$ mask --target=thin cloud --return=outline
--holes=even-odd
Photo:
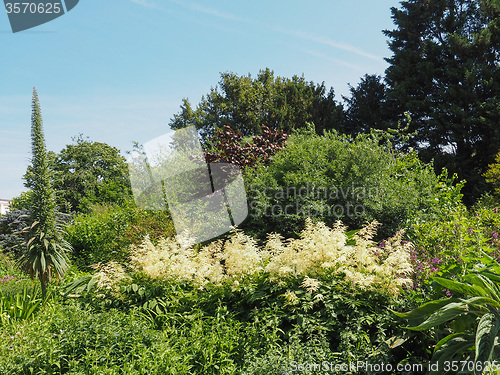
[[[206,7],[201,5],[197,3],[189,3],[184,1],[170,0],[174,4],[178,5],[190,10],[209,15],[228,20],[242,22],[250,22],[250,20],[242,18],[230,13],[224,12],[219,11],[215,9]]]
[[[208,8],[201,6],[202,5],[191,3],[193,4],[185,4],[181,3],[181,5],[188,7],[188,8],[198,12],[214,16],[216,17],[225,19],[233,21],[243,21],[247,21],[230,13],[220,12],[212,8]]]
[[[132,2],[140,5],[143,6],[150,8],[159,8],[156,5],[146,0],[129,0]]]
[[[326,37],[298,30],[290,30],[278,27],[270,27],[262,24],[261,27],[279,32],[287,35],[296,37],[331,47],[348,52],[373,60],[380,62],[384,61],[382,57],[366,52],[350,44],[335,41]],[[249,24],[260,24],[252,20],[239,17],[231,13],[222,12],[213,8],[206,7],[197,3],[174,0],[168,0],[172,3],[192,11],[231,21],[243,22]],[[151,8],[162,9],[148,0],[129,0],[135,3]],[[324,55],[315,54],[318,57],[322,57],[346,66],[361,70],[360,68],[347,62],[330,58]],[[314,53],[310,53],[309,54],[314,55]]]
[[[295,31],[289,30],[282,28],[275,28],[276,31],[311,41],[345,51],[377,61],[384,61],[382,57],[371,54],[351,45],[334,41],[326,37],[317,35],[312,33],[304,32],[299,30]]]
[[[366,69],[356,65],[343,60],[336,59],[332,57],[323,54],[316,51],[310,50],[304,50],[304,53],[308,54],[312,56],[321,58],[330,61],[334,62],[337,64],[342,65],[348,67],[352,69],[358,70],[362,72],[366,72]]]

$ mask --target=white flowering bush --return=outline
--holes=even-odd
[[[94,264],[90,267],[96,271],[93,278],[98,291],[102,292],[96,295],[96,296],[101,298],[106,296],[105,292],[106,293],[110,293],[113,295],[117,295],[119,291],[118,283],[127,277],[125,269],[122,265],[114,261],[106,263],[100,263]]]
[[[190,281],[201,287],[207,283],[219,284],[226,281],[238,282],[247,275],[263,272],[273,280],[279,280],[285,277],[310,276],[320,273],[325,270],[331,270],[344,275],[349,282],[362,289],[378,288],[397,295],[401,286],[409,286],[411,282],[408,276],[412,271],[410,260],[411,243],[402,241],[402,232],[384,242],[384,247],[379,247],[372,241],[378,223],[373,222],[356,233],[350,243],[343,224],[339,221],[331,228],[322,223],[314,223],[308,218],[305,227],[298,239],[285,240],[277,234],[270,234],[265,246],[259,247],[254,239],[235,228],[227,241],[220,240],[211,243],[200,250],[196,250],[185,234],[174,238],[164,238],[155,246],[147,237],[140,246],[132,247],[131,265],[134,270],[143,272],[152,278],[163,279],[170,278]]]

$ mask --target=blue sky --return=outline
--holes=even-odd
[[[337,100],[349,93],[348,84],[356,86],[363,74],[383,74],[388,64],[382,58],[391,56],[382,29],[393,29],[390,8],[400,6],[397,0],[312,0],[308,2],[296,0],[246,1],[224,0],[82,0],[71,12],[39,27],[12,34],[5,9],[0,7],[0,43],[2,54],[0,74],[0,198],[12,198],[24,190],[22,177],[30,160],[30,123],[32,87],[36,86],[40,97],[47,148],[57,152],[81,133],[95,141],[105,142],[123,151],[132,149],[132,141],[146,142],[169,131],[168,123],[173,114],[178,112],[182,98],[188,97],[194,105],[218,83],[221,71],[255,75],[267,66],[280,76],[304,75],[306,79],[335,89]]]

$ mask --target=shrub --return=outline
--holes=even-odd
[[[343,362],[369,359],[375,363],[379,361],[394,363],[404,358],[409,350],[417,358],[424,358],[427,341],[405,337],[404,344],[393,353],[389,349],[394,338],[399,338],[404,334],[398,327],[398,320],[389,309],[401,308],[400,303],[391,294],[375,290],[363,290],[351,284],[344,275],[328,272],[314,279],[302,276],[293,276],[274,281],[262,274],[250,275],[235,285],[229,282],[218,286],[207,284],[202,291],[181,282],[163,281],[137,278],[125,288],[125,300],[141,309],[154,328],[168,331],[175,327],[176,337],[184,337],[186,329],[199,329],[199,319],[219,325],[222,318],[233,326],[234,336],[243,336],[245,344],[235,356],[245,359],[241,367],[258,371],[250,362],[254,361],[264,366],[263,371],[277,368],[286,369],[291,361],[311,358],[306,353],[317,349],[318,359]],[[204,345],[221,345],[212,339],[214,331],[225,337],[219,329],[214,328],[195,341],[194,348],[200,348],[199,341]],[[232,337],[226,345],[238,342],[242,337]],[[268,357],[279,361],[273,365],[263,359]],[[296,354],[289,358],[287,348]]]
[[[205,153],[205,158],[207,163],[211,163],[221,161],[238,165],[241,169],[248,166],[254,167],[259,163],[267,164],[270,160],[270,158],[285,146],[288,135],[280,131],[272,131],[266,126],[262,126],[262,135],[252,137],[252,143],[247,142],[243,143],[241,132],[236,132],[226,125],[223,130],[218,130],[213,137],[210,138],[206,146],[208,149]]]
[[[173,235],[174,229],[168,211],[144,211],[130,204],[122,206],[94,206],[92,214],[81,214],[76,216],[73,223],[67,229],[67,240],[74,248],[73,259],[79,267],[89,271],[90,265],[101,262],[118,261],[123,261],[128,258],[128,245],[141,242],[147,234],[153,241],[159,237]]]
[[[421,163],[414,151],[404,153],[393,149],[390,144],[383,144],[379,135],[362,135],[352,138],[332,132],[320,137],[312,132],[300,131],[289,137],[286,148],[275,156],[268,167],[261,166],[255,170],[247,170],[245,174],[250,207],[250,217],[241,227],[262,239],[268,231],[279,232],[287,236],[296,235],[303,227],[304,216],[331,225],[339,219],[351,228],[358,228],[373,220],[382,223],[379,233],[380,238],[391,236],[400,228],[409,224],[418,212],[422,218],[436,215],[460,202],[460,186],[452,187],[450,182],[435,175],[432,165]]]
[[[489,165],[489,169],[482,175],[486,178],[486,182],[492,185],[493,189],[494,189],[494,193],[496,196],[500,196],[500,152],[496,155],[495,159],[495,163]]]
[[[5,216],[0,217],[0,245],[3,249],[3,252],[9,254],[16,256],[20,254],[22,246],[25,240],[24,234],[21,232],[28,226],[29,211],[26,209],[21,210],[15,209],[6,214]]]
[[[483,251],[500,262],[500,215],[497,208],[479,204],[470,212],[464,209],[458,210],[451,214],[438,220],[432,220],[412,225],[407,232],[407,237],[414,245],[411,261],[415,268],[414,285],[423,287],[430,288],[432,283],[428,281],[430,276],[439,275],[443,276],[464,275],[471,271],[471,263],[464,260],[470,257],[475,257]]]

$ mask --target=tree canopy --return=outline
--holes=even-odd
[[[222,73],[218,87],[212,88],[209,94],[203,96],[200,103],[193,109],[188,99],[184,99],[179,113],[174,115],[169,124],[173,130],[195,125],[204,139],[214,135],[214,131],[229,126],[235,131],[241,132],[243,136],[260,135],[262,131],[262,124],[273,130],[279,130],[289,133],[294,129],[304,127],[309,122],[314,123],[317,132],[321,132],[326,129],[338,128],[343,116],[342,106],[336,102],[333,88],[328,93],[324,85],[306,81],[304,77],[293,76],[292,78],[275,77],[274,72],[269,69],[260,71],[256,78],[249,76],[239,76],[233,73]]]
[[[388,126],[388,119],[386,113],[386,87],[381,77],[376,75],[370,75],[366,74],[356,88],[350,85],[350,97],[343,97],[346,103],[345,120],[341,129],[342,132],[353,135],[368,132],[372,129],[386,129]]]
[[[412,139],[412,145],[418,149],[422,157],[427,160],[434,158],[437,169],[446,166],[451,171],[457,172],[460,178],[469,181],[464,190],[470,200],[478,196],[484,188],[484,179],[480,176],[493,161],[500,139],[500,4],[493,0],[410,0],[401,2],[401,9],[392,8],[392,17],[397,29],[383,32],[390,38],[389,46],[394,55],[386,60],[391,64],[386,71],[387,95],[387,107],[394,119],[401,118],[406,110],[412,117],[410,131],[418,130],[418,134]]]
[[[58,154],[51,152],[49,156],[53,185],[57,192],[57,202],[61,211],[65,212],[86,211],[93,203],[121,203],[131,196],[130,184],[126,159],[120,155],[120,151],[116,148],[101,142],[96,142],[84,139],[81,135],[73,139],[74,144],[68,145]],[[30,167],[25,177],[27,187],[31,189],[33,177]]]

